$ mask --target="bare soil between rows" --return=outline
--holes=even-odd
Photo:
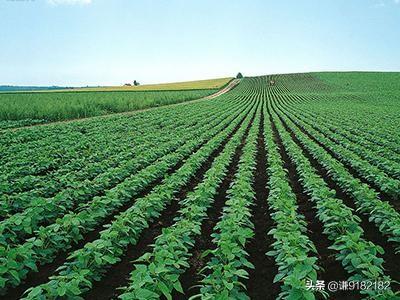
[[[317,210],[314,204],[302,186],[301,181],[295,166],[291,161],[283,146],[281,138],[271,117],[272,127],[276,141],[278,145],[285,169],[288,170],[289,183],[293,191],[295,192],[300,213],[305,216],[305,219],[307,223],[308,236],[315,246],[317,250],[318,258],[317,262],[321,269],[318,271],[318,280],[324,280],[325,284],[331,281],[346,281],[349,276],[340,263],[340,262],[335,259],[335,251],[328,248],[333,244],[323,232],[323,225],[317,216]],[[336,299],[360,299],[359,295],[353,292],[339,291],[330,296]],[[286,130],[288,129],[284,121],[283,123]]]

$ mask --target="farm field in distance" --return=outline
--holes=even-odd
[[[64,89],[61,90],[23,91],[0,92],[0,129],[12,128],[56,121],[84,118],[94,116],[131,111],[153,107],[178,103],[190,100],[197,99],[213,94],[228,84],[234,78],[220,78],[216,79],[149,85],[143,85],[128,87],[110,87],[88,88]]]
[[[0,297],[7,299],[187,299],[339,299],[400,299],[400,73],[346,72],[279,74],[243,78],[235,88],[215,98],[152,109],[132,114],[120,114],[58,124],[0,131]],[[31,115],[21,115],[14,120],[38,119],[58,120],[131,110],[126,100],[134,95],[138,101],[148,100],[151,106],[200,98],[213,93],[231,80],[203,90],[172,91],[62,92],[0,94],[0,104],[15,96]],[[312,288],[318,282],[348,282],[347,290],[323,291]],[[75,115],[62,105],[73,100],[77,107],[96,103],[87,114]],[[18,114],[20,110],[7,104],[0,106],[0,120],[6,120],[7,112]],[[60,95],[56,106],[51,105],[54,95]]]
[[[191,81],[177,82],[154,84],[147,84],[135,86],[111,86],[101,87],[72,89],[62,90],[61,91],[117,91],[156,91],[162,90],[160,91],[169,90],[167,91],[176,90],[181,91],[179,90],[210,89],[218,89],[227,84],[234,78],[230,77],[222,78],[201,80]]]

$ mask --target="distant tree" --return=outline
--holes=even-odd
[[[243,78],[243,76],[241,72],[239,72],[236,76],[237,79],[239,79]]]
[[[140,85],[141,84],[137,81],[135,79],[133,83],[135,87],[136,86]]]

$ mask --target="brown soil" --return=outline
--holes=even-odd
[[[221,217],[223,208],[227,199],[227,192],[234,178],[245,141],[247,135],[254,117],[254,115],[245,132],[240,144],[237,148],[231,162],[230,163],[225,177],[217,190],[213,204],[207,211],[207,217],[202,224],[201,229],[201,235],[196,237],[194,247],[191,251],[191,256],[189,260],[190,267],[180,276],[180,281],[183,288],[184,294],[174,291],[173,295],[173,299],[187,299],[194,295],[199,294],[199,289],[196,285],[201,281],[202,277],[199,271],[207,264],[207,257],[201,257],[205,250],[216,248],[212,241],[212,234],[217,223]]]
[[[214,150],[210,157],[196,173],[188,185],[183,188],[178,194],[174,200],[161,215],[159,221],[152,223],[149,228],[143,232],[137,244],[129,246],[121,261],[109,269],[101,281],[94,283],[92,289],[83,296],[87,299],[108,299],[117,297],[122,292],[117,288],[129,285],[129,273],[133,270],[134,264],[133,262],[145,253],[152,250],[152,246],[157,236],[161,234],[162,228],[168,227],[172,225],[176,216],[178,215],[179,205],[179,201],[184,199],[188,192],[192,191],[203,179],[206,172],[211,166],[216,157],[220,154],[229,140],[238,130],[244,120],[244,117],[241,121],[218,148]]]
[[[246,250],[249,254],[249,261],[256,267],[253,269],[249,269],[249,279],[244,282],[247,288],[247,292],[251,299],[275,299],[280,292],[280,288],[278,283],[273,284],[273,280],[278,272],[278,270],[273,257],[265,255],[268,251],[272,250],[273,237],[266,234],[273,226],[273,221],[270,216],[271,212],[269,208],[267,200],[269,192],[267,185],[268,178],[267,171],[267,154],[265,148],[264,133],[264,112],[261,113],[261,124],[258,136],[257,163],[255,173],[254,189],[256,194],[255,202],[252,208],[252,216],[251,220],[254,225],[254,230],[255,234],[252,240],[246,246]]]
[[[310,239],[316,247],[318,255],[318,260],[317,262],[321,269],[318,273],[318,280],[324,280],[326,284],[331,281],[345,281],[349,276],[340,263],[335,258],[335,251],[328,248],[333,244],[323,232],[323,224],[317,217],[317,210],[314,205],[314,204],[303,188],[295,166],[291,161],[285,150],[278,132],[274,123],[272,126],[275,138],[280,150],[281,156],[284,161],[284,166],[288,171],[289,183],[296,195],[300,213],[304,215],[307,222],[308,235]],[[359,299],[358,295],[354,293],[336,292],[333,296],[337,299]]]
[[[104,225],[110,223],[117,215],[126,210],[133,205],[134,202],[128,202],[109,216],[94,230],[85,234],[85,238],[77,244],[71,246],[72,247],[61,253],[50,263],[45,264],[38,267],[38,272],[29,274],[24,283],[15,288],[10,289],[7,293],[8,299],[19,299],[22,294],[29,288],[47,282],[49,277],[55,273],[56,269],[64,263],[71,252],[81,248],[87,243],[95,240],[100,237],[100,232],[104,229]],[[135,198],[135,199],[143,197],[150,193],[153,188],[162,182],[162,178],[161,178],[150,185]],[[221,151],[222,147],[226,144],[232,135],[237,131],[241,124],[240,123],[216,151]],[[184,159],[171,169],[167,174],[170,175],[180,168],[186,160]],[[195,151],[201,147],[201,145],[196,148]],[[212,155],[216,156],[215,152]],[[244,118],[240,121],[243,122]]]
[[[296,125],[298,129],[319,146],[321,147],[329,154],[334,158],[341,162],[353,177],[368,185],[373,189],[379,193],[379,198],[383,201],[389,202],[397,211],[400,211],[400,202],[394,199],[389,195],[382,191],[375,183],[368,180],[359,174],[350,164],[343,161],[337,154],[332,151],[325,145],[318,141],[309,133],[303,128],[297,125]],[[289,116],[287,113],[283,112],[287,118],[288,117],[293,123],[293,117]]]
[[[312,157],[312,156],[304,147],[289,128],[284,124],[285,128],[289,131],[293,139],[299,147],[303,150],[303,154],[308,158],[312,165],[316,170],[318,175],[322,177],[327,184],[329,188],[335,191],[337,198],[343,200],[344,204],[352,209],[353,209],[353,214],[357,216],[361,219],[360,225],[363,229],[365,239],[370,241],[377,245],[381,246],[386,252],[381,256],[384,260],[384,265],[385,273],[395,280],[400,282],[400,273],[397,269],[398,262],[400,259],[400,254],[395,254],[395,247],[393,242],[388,242],[386,238],[379,231],[375,224],[370,222],[367,216],[358,212],[351,195],[341,189],[332,179],[320,163]],[[396,291],[400,291],[400,285],[397,283],[392,283],[391,288]]]

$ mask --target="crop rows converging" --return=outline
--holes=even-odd
[[[400,121],[396,104],[386,100],[378,107],[370,94],[357,94],[310,74],[293,74],[243,78],[235,88],[215,98],[127,115],[120,115],[0,132],[0,295],[6,299],[307,299],[399,299],[400,261],[400,136],[392,130]],[[341,284],[334,290],[327,287],[332,281]]]

